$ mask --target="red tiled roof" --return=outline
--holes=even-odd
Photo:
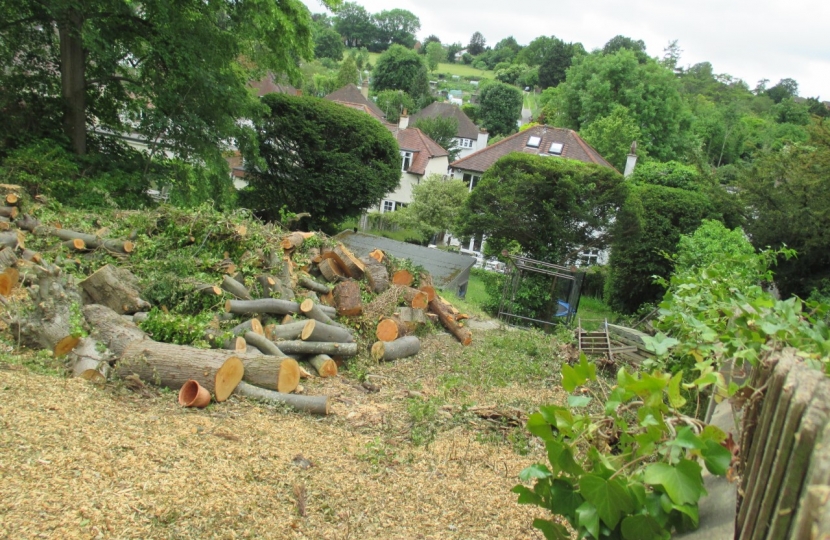
[[[373,101],[366,98],[354,84],[349,84],[324,97],[325,99],[339,103],[349,107],[369,112],[373,116],[382,121],[385,116],[383,112]]]
[[[415,114],[411,116],[410,122],[414,124],[418,120],[422,118],[432,118],[436,117],[451,118],[455,118],[458,123],[457,137],[476,140],[479,133],[479,129],[461,109],[458,105],[442,102],[434,102]]]
[[[281,93],[291,95],[299,95],[299,91],[291,85],[275,83],[273,75],[269,75],[258,81],[249,81],[249,86],[257,90],[257,96],[260,97],[270,93]]]
[[[569,129],[546,126],[536,126],[510,136],[494,144],[450,164],[451,168],[482,172],[490,168],[498,159],[512,152],[520,152],[539,155],[550,155],[549,150],[552,143],[562,143],[563,147],[560,157],[582,161],[588,163],[594,163],[617,170],[574,131]],[[527,142],[531,136],[541,137],[541,141],[538,148],[528,147]]]
[[[392,133],[395,137],[401,150],[413,153],[413,158],[410,166],[407,172],[414,174],[421,175],[425,174],[426,167],[430,159],[437,157],[447,156],[449,153],[420,130],[416,128],[409,128],[401,129],[397,126],[392,124],[386,124],[386,126]]]

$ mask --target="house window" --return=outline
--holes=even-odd
[[[402,161],[402,171],[406,172],[410,168],[412,161],[413,153],[409,152],[401,151]]]
[[[481,179],[480,175],[473,175],[466,172],[463,176],[463,180],[469,187],[471,192]]]
[[[563,150],[563,145],[564,144],[555,142],[551,144],[549,151],[550,154],[559,155],[561,155]]]
[[[395,202],[394,205],[394,210],[399,210],[408,206],[408,204],[407,203]]]
[[[389,212],[391,212],[395,210],[395,202],[390,200],[386,200],[382,201],[382,213]]]
[[[459,142],[459,146],[462,148],[471,148],[473,147],[473,143],[472,139],[461,138],[456,140],[460,141]]]
[[[541,141],[541,137],[537,136],[531,136],[528,140],[527,145],[528,147],[535,148],[539,148]]]

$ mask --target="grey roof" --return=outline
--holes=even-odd
[[[338,234],[335,238],[344,244],[359,257],[365,257],[374,249],[381,249],[384,253],[399,258],[409,259],[413,264],[422,266],[431,274],[434,285],[439,288],[446,288],[451,285],[456,278],[474,265],[476,261],[473,257],[408,243],[368,234],[355,232],[348,230]]]
[[[458,124],[456,136],[460,138],[464,138],[476,140],[480,130],[460,108],[460,107],[454,104],[439,102],[434,102],[410,117],[410,124],[414,124],[418,119],[439,117],[448,118],[455,118]]]

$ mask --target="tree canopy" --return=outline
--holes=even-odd
[[[487,238],[486,252],[497,254],[515,242],[526,255],[543,260],[562,263],[576,258],[576,254],[582,246],[602,247],[607,241],[604,234],[623,199],[624,193],[621,174],[609,168],[577,161],[549,158],[519,153],[511,153],[498,160],[483,176],[481,180],[474,188],[459,218],[462,235],[485,234]]]
[[[471,37],[470,41],[467,47],[468,53],[475,56],[484,52],[486,45],[486,40],[480,32],[476,31]]]
[[[449,152],[449,163],[455,161],[460,150],[455,140],[458,132],[458,122],[456,118],[450,117],[435,116],[422,118],[415,122],[414,126],[422,131],[440,146]]]
[[[282,206],[293,212],[310,212],[308,227],[330,228],[346,218],[357,216],[368,207],[378,204],[384,195],[396,188],[400,180],[400,156],[397,142],[387,129],[369,115],[323,99],[273,93],[262,98],[269,112],[256,123],[257,145],[243,148],[249,185],[241,194],[242,201],[269,219],[278,218]]]
[[[379,57],[373,71],[372,85],[375,92],[380,92],[386,90],[400,90],[409,93],[415,100],[428,93],[429,85],[426,65],[423,58],[414,51],[399,45],[393,45]]]
[[[415,35],[420,29],[420,21],[418,17],[405,9],[395,9],[382,11],[374,16],[374,21],[377,28],[374,46],[374,50],[383,50],[392,44],[398,44],[408,48],[414,47],[416,40]]]
[[[520,90],[513,86],[495,81],[487,84],[480,92],[479,101],[479,117],[485,129],[495,136],[513,133],[517,128],[517,122],[521,115],[523,98]]]

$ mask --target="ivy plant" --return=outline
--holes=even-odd
[[[698,502],[705,493],[702,472],[704,466],[714,475],[724,475],[730,466],[732,454],[723,444],[728,438],[724,431],[680,413],[686,402],[682,371],[673,375],[657,371],[650,373],[633,373],[623,368],[618,371],[616,385],[606,391],[598,390],[596,366],[583,355],[575,366],[565,365],[562,370],[562,386],[572,394],[565,406],[547,405],[529,416],[527,430],[544,440],[548,462],[533,465],[523,470],[519,476],[524,483],[513,488],[519,503],[537,505],[566,520],[581,538],[640,540],[670,537],[672,533],[696,529],[699,523]],[[536,519],[533,524],[549,539],[571,539],[570,533],[560,520]],[[712,383],[706,380],[697,384],[704,386]]]

